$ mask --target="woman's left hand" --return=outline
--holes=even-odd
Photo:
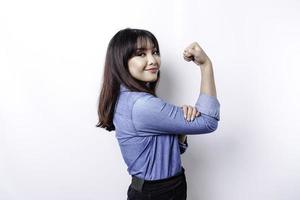
[[[197,108],[192,106],[187,105],[183,105],[181,108],[183,109],[184,114],[184,118],[188,121],[192,121],[201,114],[198,110],[197,112]]]
[[[196,107],[193,107],[188,105],[184,105],[181,107],[184,113],[184,118],[188,120],[187,121],[193,120],[200,115],[201,115],[201,113],[197,111]],[[187,136],[185,135],[178,135],[178,138],[180,142],[184,143],[184,140],[185,142]]]

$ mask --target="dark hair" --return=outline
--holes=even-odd
[[[156,96],[156,86],[159,81],[160,71],[158,73],[157,80],[152,82],[146,83],[135,78],[130,75],[128,68],[128,60],[135,55],[138,46],[138,42],[141,42],[143,48],[149,40],[157,50],[159,53],[159,47],[158,42],[154,35],[150,32],[146,30],[126,28],[117,32],[110,41],[108,45],[106,54],[102,86],[101,91],[99,96],[98,109],[98,116],[99,120],[96,127],[104,128],[109,131],[115,130],[115,127],[113,123],[113,119],[116,101],[118,99],[120,88],[121,83],[131,91],[146,92]]]

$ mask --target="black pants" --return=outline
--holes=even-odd
[[[127,200],[186,200],[187,196],[187,186],[186,179],[184,171],[185,171],[183,167],[182,166],[182,171],[178,174],[174,176],[163,179],[151,181],[140,179],[134,176],[132,176],[132,181],[128,189],[127,194],[128,197]]]

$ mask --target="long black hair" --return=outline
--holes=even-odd
[[[142,47],[146,47],[148,41],[150,41],[159,53],[159,47],[158,42],[155,36],[150,32],[146,30],[140,29],[135,29],[127,28],[117,32],[110,41],[107,48],[105,63],[104,67],[103,80],[99,97],[98,106],[98,116],[99,120],[96,127],[104,128],[109,131],[115,130],[113,123],[113,119],[115,106],[119,93],[121,84],[127,87],[130,91],[146,92],[156,96],[156,87],[159,80],[160,75],[160,71],[158,71],[158,76],[156,80],[152,82],[146,83],[131,76],[129,72],[128,65],[128,61],[135,53],[138,47],[138,43],[142,43]]]

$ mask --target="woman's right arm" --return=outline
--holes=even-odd
[[[192,61],[197,65],[200,66],[201,72],[201,78],[200,93],[203,93],[208,95],[217,97],[215,84],[213,71],[212,64],[211,60],[197,42],[194,42],[188,46],[184,51],[183,56],[185,60],[189,62]]]
[[[209,61],[201,66],[201,78],[200,93],[203,93],[212,96],[217,97],[216,88],[215,84],[214,77],[213,69],[211,61],[209,59]]]
[[[191,61],[200,66],[201,72],[201,80],[200,93],[195,106],[202,116],[197,117],[192,121],[185,121],[181,108],[164,101],[159,98],[149,94],[147,94],[137,99],[133,106],[132,113],[132,119],[134,126],[139,134],[179,134],[177,135],[186,134],[201,134],[213,132],[217,129],[219,119],[220,104],[217,98],[215,85],[212,64],[209,58],[198,44],[199,43],[194,42],[185,49],[183,56],[186,61]]]

